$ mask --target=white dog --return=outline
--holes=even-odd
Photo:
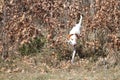
[[[77,43],[77,39],[79,38],[81,26],[82,20],[82,15],[79,22],[79,23],[74,26],[70,32],[68,36],[68,43],[72,45],[74,49],[73,50],[72,58],[71,62],[73,63],[76,51],[75,45],[76,47]]]

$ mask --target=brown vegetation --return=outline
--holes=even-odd
[[[19,49],[23,44],[27,44],[31,42],[30,41],[35,39],[36,37],[40,37],[40,39],[43,35],[46,40],[44,41],[45,43],[43,47],[43,52],[49,51],[47,52],[50,52],[45,54],[48,59],[48,55],[50,59],[50,60],[54,58],[55,60],[68,59],[70,58],[71,54],[71,48],[66,43],[66,36],[72,27],[78,20],[81,14],[84,16],[83,19],[83,25],[81,33],[82,36],[79,41],[80,45],[78,45],[78,53],[79,53],[85,57],[93,57],[91,58],[98,57],[96,58],[101,57],[105,58],[106,62],[110,63],[111,64],[115,64],[119,62],[120,56],[120,4],[119,0],[85,0],[87,1],[81,0],[71,0],[67,1],[63,0],[5,0],[1,10],[0,11],[0,21],[1,25],[0,34],[0,51],[1,55],[4,59],[6,58],[11,56],[9,55],[16,55],[20,54]],[[48,61],[49,63],[49,58]]]

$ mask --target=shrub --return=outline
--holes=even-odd
[[[43,37],[37,37],[33,40],[30,40],[30,42],[22,45],[19,49],[19,50],[22,56],[23,55],[24,56],[25,55],[29,55],[37,53],[41,51],[42,47],[43,47],[45,42],[45,38]]]

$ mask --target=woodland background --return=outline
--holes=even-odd
[[[23,73],[27,71],[26,69],[30,70],[29,65],[33,65],[35,69],[37,67],[38,71],[45,73],[50,71],[50,70],[54,71],[54,69],[60,69],[71,70],[71,66],[73,69],[73,67],[70,63],[71,55],[72,51],[72,47],[66,43],[66,38],[69,32],[74,25],[79,21],[80,15],[83,15],[82,28],[81,32],[82,38],[81,36],[78,42],[79,43],[75,60],[76,69],[83,68],[88,69],[102,67],[110,68],[111,67],[119,66],[120,58],[120,1],[118,0],[1,0],[0,3],[0,66],[1,72],[6,72],[10,73],[15,72],[23,72]],[[24,62],[29,64],[26,67],[20,64],[21,62]],[[86,80],[88,79],[89,80],[91,78],[85,78]],[[115,80],[118,80],[118,78],[115,78]],[[74,80],[72,79],[67,79],[70,80]],[[37,80],[36,77],[35,80]],[[103,80],[105,79],[100,79]]]

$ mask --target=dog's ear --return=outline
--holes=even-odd
[[[68,41],[70,38],[73,34],[69,34],[67,37]],[[79,40],[79,35],[77,34],[75,34],[77,37]]]
[[[67,37],[68,41],[70,38],[73,34],[69,34]]]

